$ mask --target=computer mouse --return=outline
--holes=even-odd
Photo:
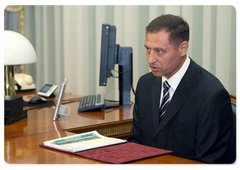
[[[31,104],[37,104],[46,103],[47,101],[45,98],[36,96],[36,97],[31,98],[29,102]]]

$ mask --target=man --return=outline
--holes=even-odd
[[[175,156],[196,160],[208,163],[226,163],[228,152],[228,144],[231,136],[232,114],[230,98],[228,93],[218,79],[210,73],[195,63],[187,54],[189,43],[189,26],[181,17],[172,15],[163,15],[153,20],[146,28],[146,32],[145,46],[147,53],[148,62],[152,72],[146,74],[141,77],[137,85],[133,115],[133,126],[128,141],[163,149],[172,150]],[[162,89],[166,86],[169,89]]]

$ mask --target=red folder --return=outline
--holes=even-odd
[[[117,164],[127,163],[130,162],[142,159],[161,155],[173,152],[171,151],[147,146],[131,142],[126,143],[114,145],[98,148],[78,152],[74,153],[70,153],[73,154],[77,155],[96,160],[108,163]],[[42,143],[40,146],[48,148],[51,148],[43,144]]]

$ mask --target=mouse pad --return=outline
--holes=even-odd
[[[42,107],[46,106],[50,106],[54,105],[54,101],[48,101],[44,103],[36,104],[32,104],[28,102],[23,100],[23,106],[42,106]]]

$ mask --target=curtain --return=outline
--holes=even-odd
[[[4,10],[4,30],[9,30],[21,33],[22,34],[24,34],[23,22],[23,18],[24,14],[23,5],[8,5]],[[15,72],[17,73],[22,72],[22,67],[20,66],[15,66]]]
[[[133,85],[135,89],[138,80],[140,76],[150,71],[147,61],[146,52],[144,47],[145,35],[145,28],[151,20],[162,14],[173,14],[182,16],[190,25],[190,43],[188,55],[200,65],[219,78],[229,93],[236,94],[236,9],[232,6],[25,6],[25,34],[35,47],[37,55],[37,63],[25,66],[25,71],[32,75],[38,90],[46,83],[50,83],[60,85],[64,78],[68,78],[68,82],[65,92],[69,92],[74,94],[85,95],[100,93],[105,93],[107,99],[118,100],[118,79],[109,77],[106,88],[98,85],[99,74],[101,37],[101,27],[102,23],[106,23],[117,26],[117,37],[116,42],[122,46],[133,48]]]
[[[23,23],[24,9],[23,5],[8,5],[4,10],[4,30],[10,30],[24,34]]]

